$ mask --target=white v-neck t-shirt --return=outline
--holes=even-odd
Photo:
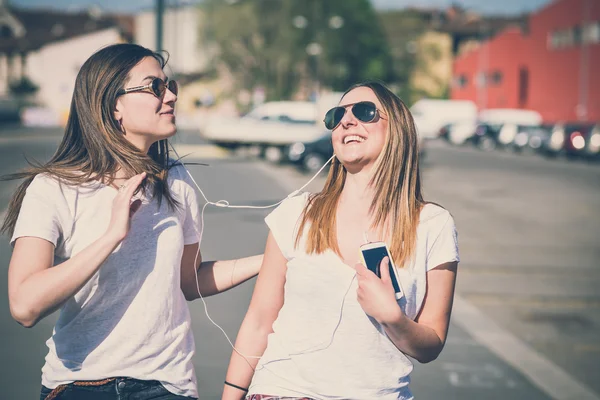
[[[283,305],[273,326],[273,333],[269,334],[267,347],[256,368],[249,393],[298,397],[306,396],[318,399],[413,399],[412,394],[408,387],[413,366],[409,358],[395,347],[379,324],[365,313],[357,301],[357,282],[354,269],[347,265],[331,250],[318,254],[307,254],[305,250],[305,236],[301,238],[298,248],[294,247],[299,221],[309,195],[307,193],[286,200],[265,219],[280,249],[287,260],[287,267]],[[399,279],[405,295],[398,303],[408,317],[414,320],[420,310],[427,290],[426,275],[428,271],[446,262],[459,261],[456,227],[450,213],[437,205],[426,204],[421,212],[414,260],[411,264],[399,269]]]
[[[62,306],[52,337],[46,343],[49,350],[42,371],[42,384],[49,388],[79,380],[97,380],[120,376],[159,381],[171,392],[183,396],[198,397],[197,384],[192,360],[195,350],[190,315],[186,300],[180,288],[180,269],[184,245],[197,243],[199,239],[200,220],[195,191],[182,166],[175,166],[169,172],[168,183],[172,194],[181,206],[173,211],[165,199],[159,208],[156,200],[150,200],[140,195],[142,205],[133,217],[129,233],[88,282]],[[97,240],[108,229],[116,189],[99,183],[91,183],[84,186],[72,186],[61,183],[47,175],[37,175],[26,191],[11,243],[24,236],[43,238],[55,245],[55,266],[71,258]]]

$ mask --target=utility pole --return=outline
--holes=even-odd
[[[156,51],[160,53],[163,49],[163,18],[165,6],[165,0],[156,0]]]

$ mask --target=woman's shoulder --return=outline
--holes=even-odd
[[[293,195],[289,195],[284,199],[280,203],[271,213],[271,215],[281,217],[296,219],[303,211],[312,193],[304,192],[299,193],[293,193]]]
[[[448,210],[441,206],[435,203],[428,202],[421,208],[419,224],[422,227],[432,228],[441,226],[445,224],[448,220],[452,218],[451,214]]]
[[[188,186],[193,188],[194,184],[192,179],[189,174],[188,170],[184,165],[183,161],[179,160],[169,160],[169,165],[168,169],[167,180],[170,186],[173,186],[173,184],[180,185]]]
[[[45,193],[49,195],[61,190],[61,186],[65,186],[61,182],[59,178],[48,173],[38,173],[33,179],[28,187],[28,191],[37,191],[35,192]]]
[[[295,210],[302,211],[305,207],[310,199],[314,195],[309,192],[301,192],[293,195],[289,195],[283,201],[280,206],[289,210]]]
[[[186,169],[184,164],[183,161],[174,159],[169,159],[168,166],[168,174],[170,177],[177,178],[181,179],[186,173]]]

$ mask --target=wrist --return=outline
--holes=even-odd
[[[402,311],[400,307],[396,304],[391,307],[382,314],[378,322],[384,327],[395,326],[401,326],[405,324],[407,319],[406,315]]]
[[[124,239],[122,236],[114,233],[109,230],[107,230],[103,236],[101,238],[102,241],[108,245],[113,247],[113,249],[117,247]]]
[[[248,388],[247,388],[243,386],[232,383],[225,380],[224,383],[227,386],[235,389],[240,392],[244,393],[248,393]]]

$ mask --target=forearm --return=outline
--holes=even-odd
[[[263,259],[263,255],[258,255],[234,260],[212,261],[202,262],[198,269],[198,283],[202,296],[208,296],[223,292],[232,288],[244,282],[258,274]]]
[[[11,297],[11,311],[16,320],[25,326],[30,327],[47,315],[59,308],[62,304],[79,291],[84,284],[95,274],[106,259],[114,250],[119,242],[104,235],[79,253],[63,263],[36,273],[32,275],[21,283]]]
[[[422,324],[415,322],[399,311],[399,313],[388,321],[381,322],[384,328],[386,333],[390,339],[399,350],[422,363],[426,363],[432,361],[437,358],[442,349],[444,344],[434,329]]]
[[[248,388],[251,382],[255,368],[259,360],[266,348],[268,334],[272,332],[271,328],[266,328],[254,323],[247,316],[240,328],[232,355],[230,361],[226,376],[226,381],[230,383],[244,388]],[[225,384],[222,399],[244,399],[245,392]]]

